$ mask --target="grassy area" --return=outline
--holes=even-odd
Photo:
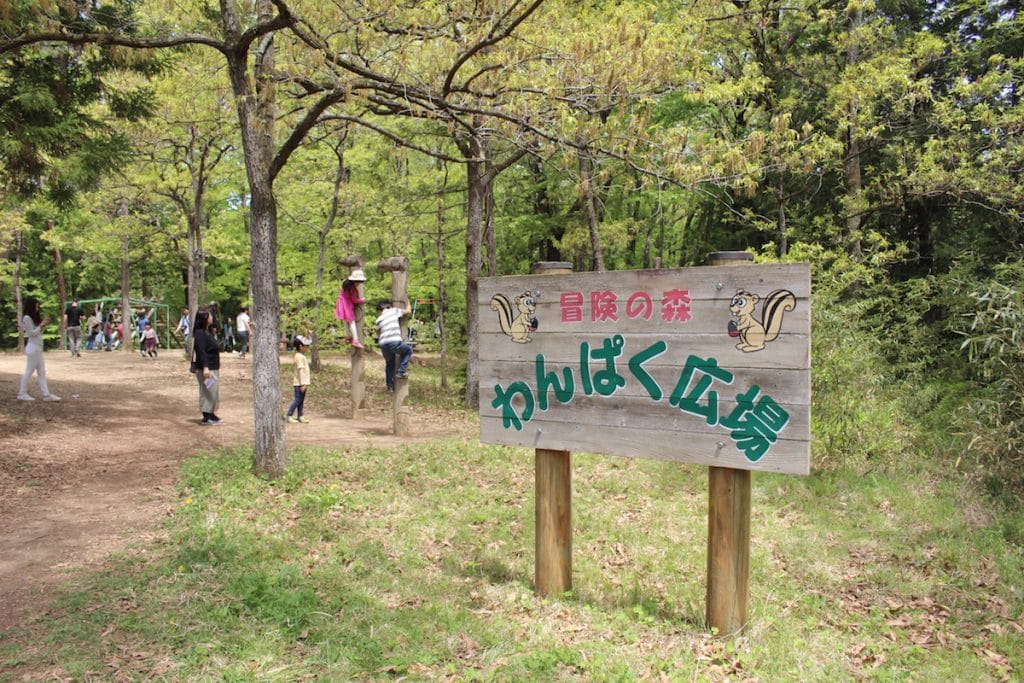
[[[482,680],[868,680],[999,681],[1019,677],[1024,669],[1022,549],[1010,542],[1006,521],[967,485],[909,461],[887,468],[840,466],[805,477],[754,475],[750,622],[744,635],[732,641],[713,638],[703,626],[707,490],[702,467],[583,454],[574,455],[574,592],[557,600],[540,600],[533,593],[533,451],[481,445],[469,436],[387,450],[296,450],[286,478],[271,483],[251,477],[248,450],[223,451],[192,459],[183,466],[179,504],[164,541],[134,549],[98,573],[79,577],[46,618],[0,641],[0,679],[277,681],[423,679]],[[472,424],[473,418],[452,410],[452,421]]]

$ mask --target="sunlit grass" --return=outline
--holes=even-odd
[[[251,477],[249,451],[228,451],[190,460],[183,466],[180,497],[167,540],[125,557],[102,572],[82,577],[46,617],[4,643],[0,655],[5,676],[195,680],[362,680],[399,677],[471,680],[630,680],[666,677],[670,680],[824,680],[860,678],[910,680],[999,680],[1024,668],[1019,587],[1022,583],[1020,549],[1006,544],[998,529],[963,515],[963,490],[919,476],[897,477],[837,472],[802,478],[755,474],[750,619],[745,635],[733,641],[713,639],[703,625],[706,528],[706,472],[697,466],[574,454],[574,591],[558,600],[541,600],[533,594],[533,452],[451,439],[388,450],[296,450],[287,476],[273,483]]]
[[[949,468],[915,452],[906,433],[867,436],[855,457],[830,458],[809,477],[754,474],[749,621],[740,638],[713,638],[704,623],[707,526],[707,468],[581,453],[573,454],[573,591],[556,600],[541,600],[533,593],[534,533],[533,451],[480,445],[457,387],[443,387],[437,367],[428,362],[413,368],[410,397],[417,414],[457,427],[456,436],[389,449],[296,449],[284,478],[269,482],[252,476],[250,450],[223,451],[189,459],[181,468],[179,501],[162,540],[135,547],[98,573],[81,574],[45,616],[0,640],[0,680],[384,680],[830,680],[1000,681],[1019,677],[1024,668],[1022,547],[1014,543],[1021,513],[995,508],[970,478],[951,478]],[[313,401],[343,402],[350,382],[345,363],[332,362],[314,376]],[[892,402],[871,413],[906,428]],[[382,367],[368,369],[368,389],[383,394]]]

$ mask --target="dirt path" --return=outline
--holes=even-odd
[[[163,352],[159,359],[144,359],[133,353],[84,352],[79,359],[60,351],[45,354],[50,389],[64,399],[59,403],[16,401],[16,395],[25,356],[10,351],[0,355],[0,633],[43,610],[63,580],[82,569],[98,566],[112,553],[159,534],[157,521],[175,506],[176,470],[182,458],[222,446],[252,444],[253,421],[251,361],[232,356],[222,358],[221,426],[201,427],[196,384],[180,352]],[[399,442],[392,436],[389,403],[375,393],[371,378],[368,416],[356,422],[347,418],[350,404],[331,405],[311,391],[305,410],[315,421],[308,425],[287,425],[288,445],[389,446]],[[412,416],[417,438],[433,438],[451,431],[425,415]],[[40,397],[34,377],[29,392]]]

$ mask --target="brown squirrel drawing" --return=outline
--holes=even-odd
[[[511,300],[505,295],[500,293],[493,296],[490,301],[490,308],[498,313],[498,320],[502,331],[516,343],[527,343],[532,341],[530,334],[538,328],[538,323],[534,315],[536,304],[534,299],[528,291]]]
[[[763,300],[761,321],[753,316],[757,305],[762,299],[757,295],[739,288],[729,304],[730,313],[738,319],[729,322],[728,329],[730,336],[739,337],[740,341],[735,347],[744,352],[752,352],[764,349],[766,343],[774,340],[779,336],[784,312],[793,310],[796,305],[796,297],[792,292],[782,289],[771,292]]]

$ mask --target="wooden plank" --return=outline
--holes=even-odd
[[[572,589],[571,480],[571,455],[568,451],[537,449],[535,455],[535,478],[536,484],[535,507],[535,585],[538,594],[544,597],[556,597]]]
[[[751,497],[751,472],[712,466],[709,470],[709,508],[706,607],[707,624],[720,636],[731,636],[741,631],[746,622],[749,586],[749,553]]]
[[[720,366],[717,371],[727,373],[733,377],[727,382],[715,376],[709,389],[716,392],[720,400],[729,400],[756,385],[778,402],[807,407],[810,401],[809,375],[805,371],[789,369],[753,368],[740,370]],[[616,409],[614,399],[640,398],[644,401],[636,406],[643,410],[651,409],[650,403],[666,404],[679,383],[686,379],[687,375],[684,362],[677,365],[644,365],[644,373],[658,386],[647,388],[629,368],[617,367],[617,373],[625,384],[616,388],[614,394],[600,397],[608,399],[605,405],[610,409]],[[535,399],[539,401],[536,364],[531,361],[490,365],[486,370],[481,366],[481,410],[485,410],[484,397],[488,403],[495,398],[498,384],[506,390],[513,382],[524,382],[529,386]],[[568,387],[565,377],[565,369],[570,370],[573,390],[569,406],[586,397],[583,374],[578,367],[545,366],[546,374],[555,373],[561,387]],[[696,377],[712,369],[706,366],[690,374],[689,387],[694,388]],[[547,402],[553,406],[560,405],[551,388],[547,392]],[[593,372],[601,368],[590,367],[591,384],[597,383]],[[653,397],[650,391],[661,392],[661,399]],[[601,395],[593,387],[591,395]]]
[[[660,334],[633,334],[626,337],[621,358],[628,359],[632,355],[660,341],[666,341],[666,353],[649,363],[656,365],[672,363],[681,365],[690,354],[705,358],[715,358],[723,366],[734,368],[787,368],[810,369],[810,345],[807,335],[787,332],[768,345],[766,352],[746,353],[736,350],[732,339],[723,340],[724,334],[694,334],[672,338],[668,347],[668,337]],[[602,348],[605,341],[618,333],[610,330],[609,334],[591,333],[536,335],[530,344],[516,344],[513,349],[508,336],[497,332],[485,332],[480,335],[479,356],[481,366],[516,361],[533,362],[537,355],[543,355],[547,364],[566,366],[579,364],[580,347],[584,342],[593,350]]]
[[[809,441],[779,438],[759,461],[752,462],[738,450],[726,428],[716,432],[693,433],[683,432],[667,433],[621,426],[596,428],[592,425],[565,422],[529,423],[526,429],[519,431],[504,428],[502,419],[494,417],[481,417],[481,442],[525,447],[598,453],[631,457],[637,457],[742,469],[805,475],[809,473]]]
[[[675,289],[688,289],[693,299],[708,300],[730,299],[739,287],[760,294],[782,287],[791,290],[799,300],[811,297],[809,264],[769,264],[737,268],[725,266],[709,266],[668,269],[592,272],[567,275],[522,275],[482,278],[479,282],[479,301],[486,302],[496,293],[510,294],[530,291],[538,301],[558,301],[551,295],[569,288],[575,291],[622,290],[634,291],[648,289],[653,292],[666,290],[666,284]]]
[[[712,466],[806,474],[809,470],[810,414],[810,269],[806,264],[775,264],[763,266],[723,267],[482,278],[477,303],[481,321],[479,347],[481,437],[483,441],[555,450],[584,451],[702,463]],[[758,336],[771,321],[781,322],[762,344]],[[772,292],[786,291],[765,302],[745,293],[733,301],[738,288],[764,299]],[[646,304],[638,307],[626,303],[631,297]],[[739,317],[730,306],[744,309]]]
[[[716,434],[721,436],[727,433],[726,427],[708,424],[706,415],[696,415],[671,405],[653,405],[647,410],[636,408],[633,401],[617,401],[610,407],[605,397],[591,396],[572,403],[571,413],[560,414],[551,405],[547,411],[536,408],[531,418],[523,424],[522,430],[511,427],[512,431],[528,431],[532,428],[544,428],[552,423],[567,422],[594,427],[596,431],[604,427],[627,427],[638,430],[646,430],[672,436],[679,434]],[[808,441],[810,434],[809,414],[799,406],[780,404],[791,416],[784,429],[778,433],[778,438],[794,441]],[[721,417],[729,416],[737,405],[735,400],[719,400],[718,412]],[[481,408],[481,419],[503,419],[502,411],[490,405]]]
[[[614,319],[592,320],[588,303],[583,306],[580,322],[567,322],[562,319],[562,308],[558,301],[538,301],[531,317],[536,319],[538,331],[530,336],[530,343],[523,346],[539,343],[548,335],[602,334],[608,336],[620,334],[720,335],[723,348],[733,347],[737,340],[730,338],[728,332],[729,323],[733,317],[729,310],[731,295],[710,302],[690,301],[688,317],[685,321],[665,321],[662,316],[662,301],[653,301],[648,317],[628,315],[625,302],[619,305]],[[797,305],[793,310],[784,312],[782,333],[807,335],[810,329],[810,299],[796,299]],[[480,334],[499,333],[498,312],[490,307],[489,298],[479,306]],[[512,298],[514,293],[510,291],[507,297]]]

